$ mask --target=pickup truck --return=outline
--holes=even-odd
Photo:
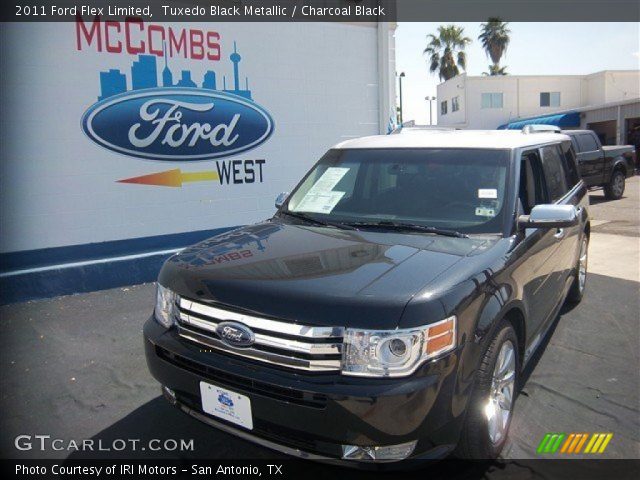
[[[603,187],[606,199],[619,200],[624,192],[626,178],[633,176],[636,164],[635,149],[633,145],[613,146],[602,146],[598,137],[592,130],[569,130],[561,132],[570,137],[572,143],[577,156],[581,176],[588,187]]]
[[[586,186],[579,176],[569,137],[558,133],[505,131],[449,131],[366,137],[334,145],[315,165],[290,194],[281,194],[276,201],[277,213],[270,219],[223,233],[179,252],[164,263],[158,278],[156,305],[143,330],[146,361],[169,403],[204,423],[263,446],[303,458],[356,465],[366,462],[392,462],[443,457],[452,453],[463,458],[496,458],[504,447],[523,370],[553,324],[564,301],[579,303],[585,292],[590,225]]]

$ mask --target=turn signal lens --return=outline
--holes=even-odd
[[[455,348],[456,338],[456,317],[451,317],[434,324],[429,327],[426,333],[425,352],[429,358],[430,357],[444,353],[454,348]]]

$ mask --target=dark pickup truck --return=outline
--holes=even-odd
[[[634,171],[636,163],[634,146],[630,145],[616,146],[602,146],[598,137],[592,130],[571,130],[561,132],[570,137],[577,156],[580,173],[587,187],[603,187],[606,198],[611,199],[621,199],[625,189],[625,179],[634,175]]]
[[[165,397],[184,412],[212,426],[270,448],[308,459],[347,462],[384,462],[441,457],[453,452],[464,458],[496,458],[504,447],[524,367],[547,333],[566,299],[577,304],[585,293],[589,231],[587,188],[579,176],[569,137],[557,133],[443,131],[369,137],[346,141],[328,150],[289,196],[280,196],[274,218],[224,233],[188,248],[168,259],[159,275],[155,312],[144,326],[146,358],[151,374],[162,384]]]

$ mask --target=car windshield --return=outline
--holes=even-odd
[[[362,225],[386,223],[405,224],[453,230],[465,233],[500,233],[503,228],[505,196],[509,152],[505,150],[473,149],[338,149],[328,151],[301,182],[290,196],[283,211],[321,222]]]

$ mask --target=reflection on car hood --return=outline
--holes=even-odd
[[[188,248],[168,260],[162,270],[158,281],[183,296],[203,302],[214,302],[257,314],[296,321],[302,324],[376,328],[395,328],[406,304],[418,291],[470,253],[486,248],[490,241],[486,239],[465,239],[416,234],[344,230],[306,225],[287,224],[279,220],[272,220],[224,233]]]

